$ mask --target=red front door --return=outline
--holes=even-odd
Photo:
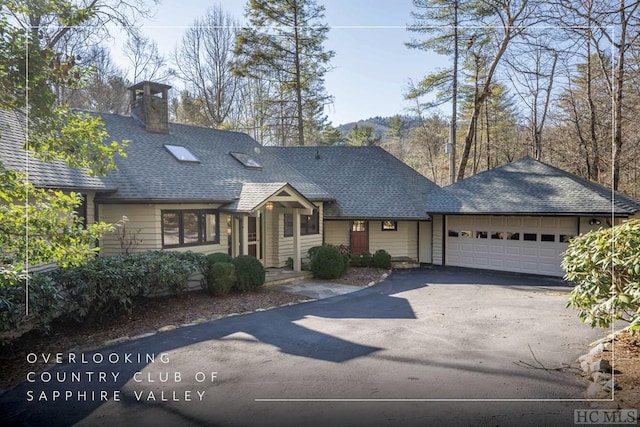
[[[351,247],[351,253],[362,253],[368,251],[368,242],[367,221],[363,220],[351,221],[351,231],[350,235]]]

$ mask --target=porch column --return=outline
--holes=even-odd
[[[240,224],[239,220],[236,215],[232,215],[232,229],[231,234],[232,232],[231,238],[232,252],[231,254],[233,258],[237,257],[240,253],[239,254],[240,242],[240,237],[241,233],[240,228]]]
[[[242,229],[241,236],[242,241],[241,246],[241,255],[248,255],[248,215],[243,215],[241,218],[241,231]]]
[[[293,210],[293,261],[293,270],[297,272],[301,272],[301,264],[300,253],[301,249],[300,234],[300,216],[299,209],[295,208]]]

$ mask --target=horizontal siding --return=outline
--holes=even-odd
[[[162,249],[161,223],[161,210],[198,209],[216,209],[220,205],[203,204],[155,205],[118,205],[104,204],[99,206],[99,216],[102,221],[115,224],[125,216],[129,219],[125,226],[127,234],[140,242],[130,252],[137,252],[157,250]],[[201,252],[199,253],[227,252],[227,238],[226,215],[220,214],[220,244],[214,245],[193,246],[182,248],[173,248],[170,250]],[[115,233],[107,233],[100,242],[101,254],[106,255],[114,255],[122,253],[121,246]]]
[[[392,257],[408,257],[412,259],[417,260],[418,253],[417,249],[418,245],[418,236],[417,221],[398,221],[398,226],[396,231],[382,231],[382,225],[381,221],[369,221],[369,252],[374,253],[378,250],[383,249],[387,251]]]
[[[273,238],[278,241],[277,250],[277,256],[273,259],[275,267],[284,267],[288,258],[293,256],[293,237],[284,237],[284,214],[292,211],[282,209],[278,213],[277,226],[273,228],[277,230],[277,238]],[[319,233],[314,235],[300,236],[300,256],[302,260],[308,259],[308,250],[312,247],[322,245],[324,225],[323,216],[323,206],[321,205],[317,205],[319,210]]]
[[[324,240],[325,244],[330,245],[341,246],[339,245],[350,246],[350,221],[326,221],[324,225]]]

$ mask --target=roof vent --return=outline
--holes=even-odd
[[[321,158],[319,151],[319,149],[317,149],[316,152],[315,159],[318,160]]]

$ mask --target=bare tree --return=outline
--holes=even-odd
[[[169,77],[169,73],[167,69],[167,62],[164,56],[160,53],[156,42],[142,34],[138,28],[132,28],[128,36],[123,52],[124,56],[128,59],[130,68],[127,73],[133,83],[147,80],[159,82],[165,82]]]
[[[211,119],[211,125],[218,128],[229,118],[236,106],[235,102],[238,88],[238,77],[233,74],[230,65],[233,55],[234,43],[237,31],[238,23],[232,16],[224,12],[220,6],[215,6],[208,9],[203,17],[195,20],[192,26],[185,32],[180,47],[174,52],[176,75],[186,83],[188,89],[198,98],[202,100],[203,105]]]

